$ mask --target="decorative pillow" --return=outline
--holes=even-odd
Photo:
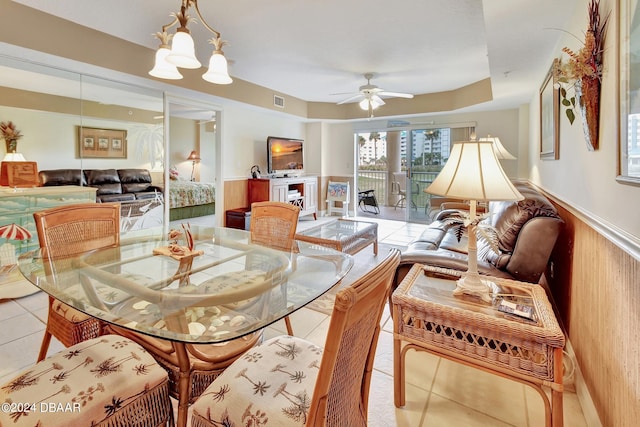
[[[174,166],[170,168],[169,171],[170,180],[178,180],[179,176],[179,173],[176,167]]]

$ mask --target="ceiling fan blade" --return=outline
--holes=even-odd
[[[414,97],[414,95],[406,93],[402,93],[385,91],[381,91],[380,93],[379,91],[379,95],[393,97],[397,97],[410,99]]]
[[[337,105],[345,104],[346,103],[357,100],[358,99],[364,97],[364,95],[362,94],[358,94],[344,100],[337,103]]]

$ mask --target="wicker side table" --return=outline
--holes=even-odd
[[[494,301],[491,305],[471,296],[453,296],[452,292],[460,275],[457,271],[415,264],[392,296],[394,327],[394,394],[396,407],[405,406],[405,356],[409,349],[427,351],[436,355],[504,377],[518,381],[537,390],[544,402],[547,427],[563,425],[562,391],[562,355],[565,339],[544,291],[540,286],[510,280],[491,278],[494,284]],[[533,307],[534,317],[533,321],[499,311],[496,304],[502,299],[511,300]],[[543,390],[543,386],[551,387],[551,402]]]

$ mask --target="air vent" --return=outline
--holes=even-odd
[[[396,127],[402,127],[409,126],[411,122],[399,120],[389,120],[387,123],[387,127],[391,128]]]
[[[274,106],[281,108],[284,108],[285,104],[285,102],[284,97],[276,95],[274,95]]]

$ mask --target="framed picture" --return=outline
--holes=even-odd
[[[555,59],[546,76],[540,90],[540,158],[548,160],[557,160],[559,157],[559,128],[560,98],[559,89],[556,84],[558,60]]]
[[[127,130],[92,128],[78,126],[78,145],[79,149],[78,154],[80,158],[127,158]]]
[[[617,181],[625,184],[640,185],[640,57],[637,53],[640,48],[640,6],[636,1],[628,0],[621,0],[619,4],[620,28],[619,58],[620,80],[619,95],[620,115]]]

